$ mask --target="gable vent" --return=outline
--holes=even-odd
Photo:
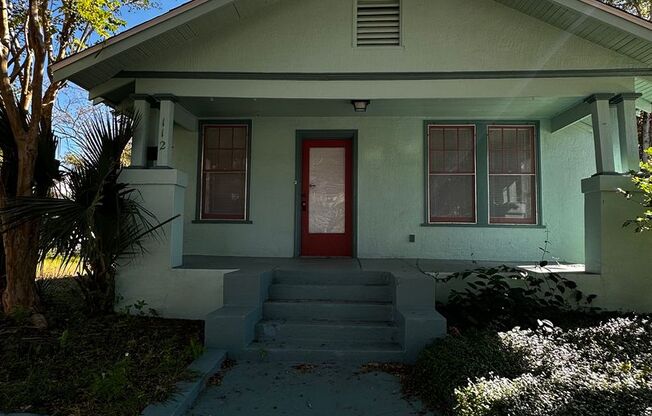
[[[356,38],[357,46],[400,46],[401,19],[400,14],[400,0],[358,0],[357,5],[356,28]]]

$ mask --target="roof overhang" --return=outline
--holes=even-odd
[[[69,79],[87,90],[101,87],[123,70],[126,62],[148,55],[148,42],[162,41],[171,47],[189,38],[200,36],[205,27],[236,20],[255,12],[262,7],[281,0],[192,0],[160,16],[134,27],[63,60],[52,64],[55,80]],[[652,68],[652,23],[595,0],[495,0],[501,3],[607,48],[642,62],[644,68]]]

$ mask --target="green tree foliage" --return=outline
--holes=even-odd
[[[641,162],[641,167],[639,172],[633,173],[632,179],[636,187],[639,192],[634,193],[622,190],[619,191],[629,199],[634,199],[642,205],[644,209],[642,213],[634,219],[625,222],[623,226],[635,226],[635,232],[642,232],[652,230],[652,148],[645,150],[648,157],[647,162]]]
[[[652,0],[600,0],[604,3],[621,9],[627,12],[640,17],[650,20],[652,17]]]

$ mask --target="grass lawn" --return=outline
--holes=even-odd
[[[57,278],[76,275],[80,270],[78,269],[79,263],[79,259],[74,259],[64,267],[61,258],[56,257],[54,258],[47,258],[38,266],[37,273],[37,278]]]
[[[174,392],[174,383],[193,376],[186,371],[187,365],[203,351],[200,342],[203,338],[202,322],[130,316],[117,314],[103,317],[87,318],[80,313],[72,294],[74,283],[66,279],[48,279],[46,302],[46,314],[49,324],[48,330],[37,330],[19,325],[20,316],[11,317],[0,316],[0,411],[44,413],[51,415],[136,415],[151,402],[164,400]]]

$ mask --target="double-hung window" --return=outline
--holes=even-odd
[[[429,129],[429,162],[428,177],[429,199],[429,214],[430,222],[453,223],[476,223],[476,217],[476,165],[475,160],[476,148],[475,125],[431,125]]]
[[[537,203],[537,163],[536,126],[532,124],[499,124],[478,122],[471,124],[429,124],[427,130],[427,222],[431,224],[457,224],[500,225],[511,224],[536,225],[538,220]]]
[[[242,221],[247,220],[249,160],[250,132],[249,123],[242,123],[214,124],[203,124],[202,132],[201,157],[200,219]]]
[[[533,126],[488,126],[489,175],[489,222],[497,224],[536,224],[536,182],[535,130]]]

